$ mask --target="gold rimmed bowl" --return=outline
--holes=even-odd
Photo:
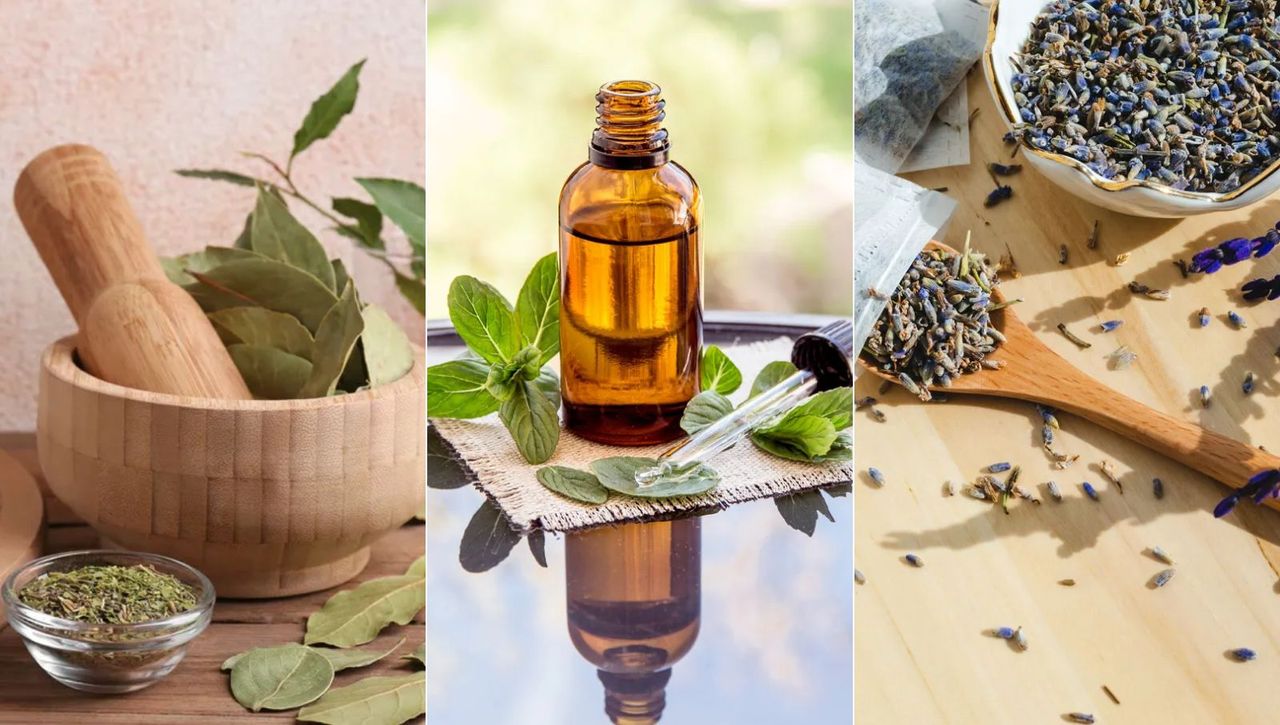
[[[1107,179],[1070,156],[1032,148],[1024,144],[1022,149],[1025,162],[1063,189],[1084,200],[1121,213],[1147,217],[1176,218],[1241,208],[1265,199],[1280,188],[1280,157],[1232,191],[1221,193],[1196,192],[1179,190],[1154,180],[1135,181]],[[1033,21],[1050,0],[992,0],[987,42],[983,58],[984,71],[1000,115],[1010,130],[1019,119],[1019,110],[1015,101],[1012,80],[1015,70],[1009,60],[1020,52],[1030,32]]]

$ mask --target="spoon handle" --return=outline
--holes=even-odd
[[[1232,488],[1240,488],[1255,474],[1262,470],[1280,468],[1280,458],[1259,449],[1192,423],[1158,411],[1111,389],[1074,368],[1068,371],[1055,371],[1061,383],[1045,394],[1036,396],[1041,402],[1077,415],[1179,462]],[[1280,502],[1270,499],[1272,505],[1280,509]]]

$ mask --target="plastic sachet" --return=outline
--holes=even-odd
[[[855,155],[871,167],[897,174],[927,134],[929,140],[911,160],[912,170],[968,163],[968,103],[962,85],[967,72],[981,54],[985,38],[987,8],[970,0],[859,0],[855,4]],[[945,102],[950,110],[948,118],[938,115]]]
[[[854,275],[855,295],[854,350],[860,351],[886,305],[886,298],[892,294],[917,255],[931,239],[935,239],[955,209],[956,202],[945,195],[882,172],[855,159],[855,214],[855,264]]]

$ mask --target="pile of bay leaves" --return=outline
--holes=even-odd
[[[373,641],[386,626],[407,624],[425,607],[425,557],[418,558],[404,574],[373,579],[336,594],[308,618],[303,644],[293,643],[252,649],[232,656],[221,667],[230,673],[231,692],[238,702],[252,711],[299,709],[298,721],[343,725],[396,725],[425,714],[425,670],[390,676],[368,676],[344,686],[330,689],[336,672],[370,665],[392,654],[404,641],[403,637],[388,650],[358,647]],[[403,658],[425,668],[425,643]]]
[[[256,205],[233,247],[210,246],[201,251],[162,261],[168,276],[193,296],[213,323],[251,392],[259,399],[317,398],[382,385],[400,378],[413,367],[415,354],[407,336],[381,307],[363,302],[341,259],[330,260],[318,239],[294,217],[275,187],[258,185]]]

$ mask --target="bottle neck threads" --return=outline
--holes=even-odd
[[[656,167],[667,162],[669,154],[668,134],[662,125],[665,115],[665,102],[661,98],[661,89],[655,84],[645,81],[615,81],[601,87],[596,96],[597,127],[592,136],[589,157],[592,163],[603,167],[621,169],[642,169]]]

